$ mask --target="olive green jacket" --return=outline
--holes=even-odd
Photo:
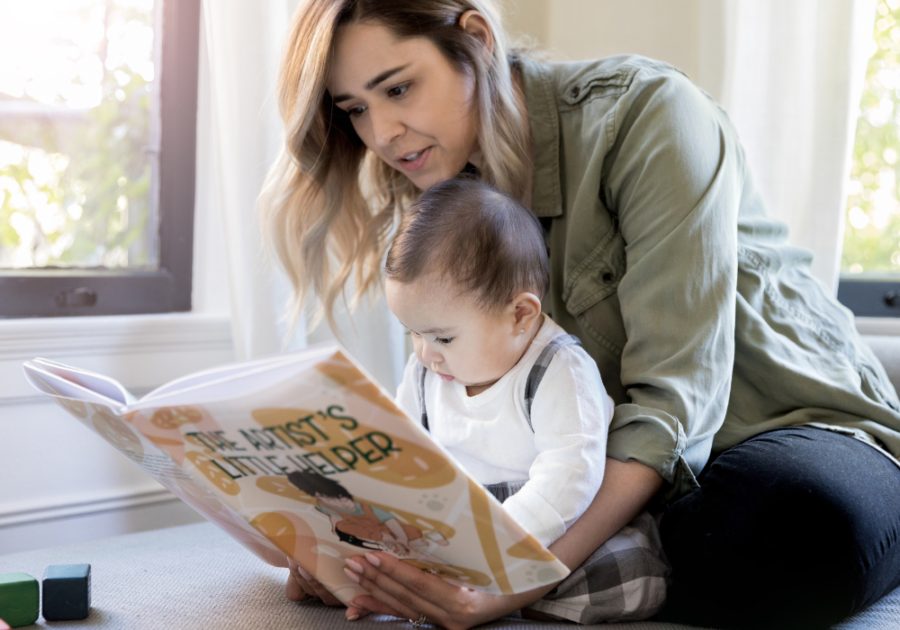
[[[534,151],[532,209],[540,217],[551,217],[549,235],[551,288],[543,307],[564,329],[577,335],[599,366],[605,385],[616,404],[608,442],[609,456],[623,461],[637,460],[657,470],[668,483],[666,499],[678,498],[698,487],[696,478],[712,451],[720,451],[762,431],[784,426],[806,424],[847,433],[897,457],[900,453],[900,402],[880,363],[859,338],[852,317],[808,271],[812,253],[787,245],[787,226],[768,217],[766,205],[754,185],[737,133],[722,110],[684,75],[666,64],[635,56],[618,56],[593,61],[549,64],[521,59]]]

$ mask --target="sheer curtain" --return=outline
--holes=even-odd
[[[723,31],[709,34],[722,45],[721,93],[716,95],[738,129],[756,180],[774,215],[790,224],[791,243],[814,251],[813,274],[836,292],[843,232],[843,217],[857,112],[869,51],[867,45],[874,27],[876,0],[724,0],[708,0],[706,10]]]
[[[236,358],[253,358],[335,337],[324,324],[312,332],[302,326],[288,339],[288,326],[282,317],[291,289],[276,264],[265,256],[256,203],[263,180],[284,139],[275,99],[276,76],[281,46],[297,0],[204,0],[203,5],[203,33],[200,90],[201,113],[200,124],[210,126],[199,134],[198,160],[203,162],[198,172],[209,174],[197,181],[199,186],[209,186],[205,193],[223,224],[225,258],[222,271],[227,277]],[[351,317],[343,310],[338,316],[340,339],[350,353],[360,361],[388,391],[393,392],[402,375],[406,354],[402,327],[387,309],[381,297],[362,304]]]

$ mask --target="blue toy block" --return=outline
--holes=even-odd
[[[77,620],[85,619],[89,615],[90,605],[90,582],[91,568],[90,564],[74,564],[72,565],[52,565],[47,568],[43,580],[43,596],[42,613],[45,620],[50,621]]]
[[[27,626],[32,624],[38,619],[39,603],[39,590],[37,580],[26,573],[9,573],[0,575],[0,617],[11,627]]]

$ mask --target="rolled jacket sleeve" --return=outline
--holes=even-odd
[[[658,470],[678,496],[696,487],[695,476],[708,460],[714,435],[725,418],[732,376],[737,268],[737,216],[740,200],[740,153],[726,117],[711,100],[682,75],[673,72],[642,77],[639,72],[614,111],[615,143],[605,161],[601,194],[610,210],[617,215],[625,252],[625,271],[617,288],[626,340],[621,357],[621,380],[631,402],[617,405],[609,435],[609,455],[620,460],[637,460]]]

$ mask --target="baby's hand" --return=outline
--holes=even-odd
[[[311,575],[296,564],[292,559],[288,557],[289,573],[285,589],[286,596],[293,601],[304,601],[310,599],[319,599],[328,606],[342,606],[343,604]],[[346,613],[347,620],[353,620],[368,615],[370,611],[357,606],[349,606]]]
[[[286,596],[293,601],[303,601],[309,599],[321,599],[326,605],[337,606],[343,604],[323,586],[311,575],[295,563],[292,559],[288,558],[289,574],[285,589]]]

